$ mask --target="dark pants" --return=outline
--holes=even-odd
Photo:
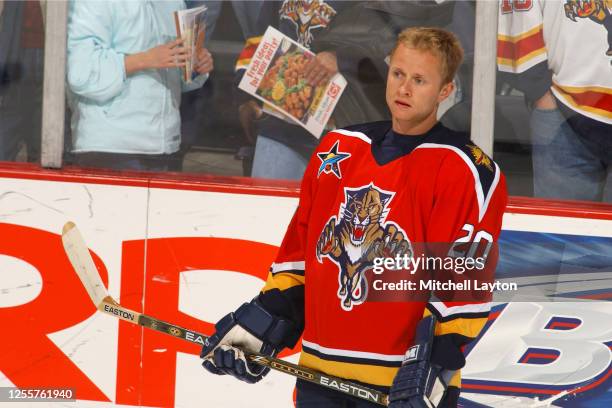
[[[296,408],[380,408],[381,406],[340,392],[325,388],[315,384],[298,379],[296,383]],[[439,408],[456,408],[458,403],[459,389],[455,387],[449,387],[447,394],[439,404]],[[383,388],[377,387],[380,391],[389,392]]]
[[[533,109],[530,122],[533,145],[532,154],[534,177],[534,193],[536,197],[572,200],[582,200],[612,202],[612,140],[609,133],[586,126],[578,133],[560,109],[549,110]],[[604,125],[611,129],[611,125]]]
[[[91,167],[118,170],[128,170],[159,171],[163,172],[170,171],[176,171],[181,157],[178,153],[154,155],[138,154],[106,153],[99,152],[89,152],[85,153],[73,153],[74,165],[81,167]]]

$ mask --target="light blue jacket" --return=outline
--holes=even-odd
[[[180,145],[180,117],[179,108],[182,91],[192,90],[202,86],[209,75],[200,75],[190,84],[182,83],[180,69],[154,69],[137,72],[126,77],[124,55],[142,52],[175,39],[176,35],[172,11],[186,8],[182,0],[153,1],[149,0],[71,0],[68,27],[68,63],[67,67],[68,97],[72,112],[73,152],[97,152],[153,154],[172,153],[178,150]]]

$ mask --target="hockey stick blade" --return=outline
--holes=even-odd
[[[100,306],[104,299],[108,294],[87,247],[79,231],[73,222],[68,222],[63,226],[62,236],[62,240],[65,251],[72,265],[86,290],[96,307]]]
[[[63,229],[62,240],[65,251],[71,263],[92,301],[100,311],[126,321],[194,343],[202,346],[207,338],[206,335],[181,327],[123,307],[110,296],[105,288],[85,243],[74,222],[67,222]],[[266,356],[256,353],[245,353],[246,357],[252,362],[296,377],[315,384],[384,406],[388,406],[388,397],[385,393],[336,377],[326,375],[277,358]]]

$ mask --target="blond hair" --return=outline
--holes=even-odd
[[[452,82],[457,70],[463,59],[463,49],[456,36],[452,33],[442,29],[430,27],[411,27],[403,30],[399,35],[396,43],[391,53],[391,58],[400,45],[415,49],[422,51],[427,51],[439,57],[441,64],[441,71],[444,84]]]

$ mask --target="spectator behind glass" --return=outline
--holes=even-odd
[[[317,139],[300,126],[266,114],[262,110],[260,102],[239,90],[239,116],[247,137],[256,142],[252,173],[252,177],[297,180],[301,179],[310,156],[318,143]],[[270,25],[276,28],[308,49],[316,37],[326,30],[332,20],[352,3],[345,1],[334,1],[316,0],[308,1],[287,0],[283,1],[264,1],[260,10],[257,35],[263,35],[266,28]],[[305,67],[306,79],[312,85],[318,85],[330,80],[332,76],[338,72],[337,64],[331,53],[320,53]],[[252,52],[258,45],[259,37],[249,39],[237,63],[237,85],[249,63]]]
[[[186,2],[189,8],[204,5],[207,7],[206,22],[206,38],[212,38],[216,25],[216,23],[221,13],[222,3],[231,3],[232,9],[241,29],[244,38],[248,38],[252,37],[258,33],[257,28],[257,23],[264,0],[191,0]]]
[[[206,49],[198,49],[195,69],[200,75],[189,84],[182,82],[181,69],[189,56],[180,39],[176,39],[173,11],[186,8],[183,1],[102,1],[76,0],[70,4],[68,28],[68,68],[69,102],[73,113],[71,123],[76,164],[80,166],[162,171],[177,167],[171,165],[181,141],[179,111],[181,92],[195,89],[202,86],[213,67],[212,57]]]
[[[44,59],[44,27],[41,1],[3,1],[0,17],[0,161],[15,161],[24,142],[26,146],[27,162],[38,162],[40,158],[42,103],[43,67]]]
[[[530,125],[533,147],[534,194],[539,197],[612,202],[612,17],[610,0],[595,0],[586,5],[574,0],[563,1],[503,2],[500,6],[500,16],[498,36],[498,68],[509,75],[509,79],[517,89],[523,91],[532,108]]]
[[[180,160],[175,161],[176,166],[171,167],[171,171],[182,171],[183,159],[193,146],[199,144],[210,132],[214,122],[217,110],[222,104],[215,98],[219,88],[219,76],[210,78],[202,88],[189,92],[183,93],[180,110],[182,124],[181,129],[182,136],[180,153],[176,154]],[[255,0],[241,1],[231,0],[232,9],[245,39],[254,36],[255,28],[263,0]],[[221,14],[223,4],[229,5],[229,1],[207,0],[185,0],[187,8],[193,8],[206,5],[205,21],[206,25],[205,42],[206,46],[213,37],[217,21]],[[220,135],[216,132],[212,132],[221,138],[228,135]],[[249,151],[252,161],[252,147]],[[242,158],[241,153],[237,156]]]

